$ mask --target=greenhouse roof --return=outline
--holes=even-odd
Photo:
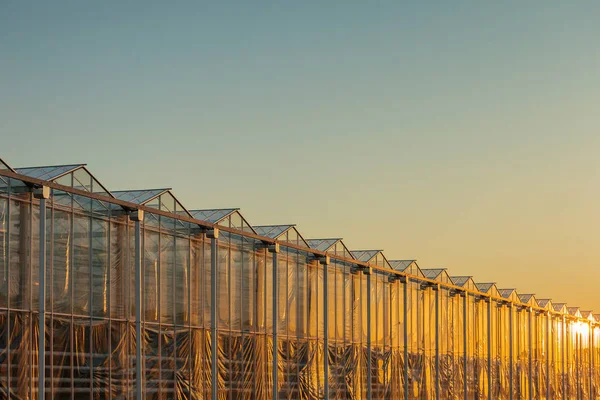
[[[293,243],[307,247],[311,247],[309,245],[300,233],[299,233],[294,224],[289,224],[285,225],[272,225],[252,226],[257,234],[272,239]]]
[[[244,216],[240,213],[239,208],[225,208],[223,209],[188,210],[190,214],[193,218],[219,225],[256,233],[254,229],[247,221]]]
[[[392,269],[402,272],[411,274],[417,276],[423,276],[423,274],[416,261],[417,260],[390,260],[389,262]]]
[[[17,173],[41,180],[52,181],[61,177],[69,173],[86,166],[86,164],[72,164],[68,165],[43,166],[37,167],[28,167],[16,168]]]
[[[307,239],[307,242],[311,248],[333,254],[345,257],[346,258],[355,259],[355,258],[348,249],[341,238],[327,238],[325,239]]]
[[[387,268],[391,268],[391,267],[387,259],[381,250],[355,250],[350,252],[355,259],[382,267]]]
[[[382,250],[352,250],[351,253],[357,260],[364,262],[368,262],[378,255],[378,254],[382,252]]]
[[[167,193],[172,189],[168,188],[163,189],[156,189],[136,190],[132,190],[112,191],[113,194],[117,199],[137,204],[144,205],[155,199],[165,193]]]
[[[534,298],[534,294],[519,294],[518,296],[519,300],[523,303],[528,303]]]
[[[330,249],[334,245],[342,240],[341,238],[332,238],[328,239],[308,239],[306,240],[310,247],[317,250],[325,252]]]
[[[567,307],[567,311],[570,315],[578,317],[581,317],[580,307]]]
[[[445,267],[440,269],[421,269],[422,272],[425,278],[431,279],[435,279],[439,277],[442,273],[446,271]]]
[[[550,299],[536,299],[538,306],[539,306],[543,308],[547,307],[551,301]]]
[[[466,285],[470,282],[468,281],[472,281],[472,276],[451,276],[450,278],[452,282],[454,285],[462,287]]]
[[[476,283],[476,286],[478,290],[484,293],[488,293],[492,287],[496,284],[494,283]]]
[[[585,311],[581,311],[581,314],[583,318],[590,320],[595,320],[595,318],[592,311],[587,310]]]
[[[228,217],[230,215],[239,210],[239,208],[227,208],[223,209],[219,209],[197,210],[191,210],[189,211],[193,218],[213,223],[217,223]]]
[[[272,225],[254,226],[255,231],[260,235],[274,239],[278,238],[280,236],[289,230],[295,227],[294,223],[287,225]]]
[[[77,189],[108,196],[109,197],[114,197],[112,193],[101,183],[95,177],[87,168],[85,164],[70,164],[66,165],[45,166],[23,167],[14,169],[15,172],[33,178],[52,182]]]
[[[505,298],[509,298],[513,295],[517,296],[516,289],[512,288],[508,288],[510,289],[499,289],[499,294],[500,292],[501,297]]]
[[[553,303],[553,305],[554,311],[561,312],[563,312],[564,309],[566,309],[566,303]]]

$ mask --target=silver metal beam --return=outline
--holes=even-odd
[[[440,396],[440,311],[440,294],[439,285],[432,286],[435,297],[435,374],[435,396],[436,400],[439,400]]]
[[[513,355],[513,339],[514,341],[513,334],[513,304],[509,302],[508,306],[509,318],[509,392],[509,399],[512,400],[514,396],[514,392],[513,388],[514,384],[513,379],[513,368],[514,364]]]
[[[545,351],[546,355],[546,399],[550,399],[551,384],[550,373],[550,340],[551,318],[551,314],[548,312],[546,312],[546,347]]]
[[[371,326],[371,275],[369,272],[367,275],[367,292],[366,296],[367,304],[367,365],[367,399],[370,400],[372,399],[372,349]]]
[[[492,317],[492,302],[489,298],[487,301],[487,346],[488,358],[487,362],[488,370],[488,400],[492,400],[492,383],[493,379],[492,360],[492,325],[491,321]]]
[[[562,354],[560,358],[561,360],[561,370],[560,374],[562,385],[562,389],[563,395],[565,397],[566,393],[567,386],[565,378],[565,350],[566,352],[565,345],[565,337],[567,333],[567,328],[565,316],[563,314],[562,321],[562,326],[559,328],[562,330],[561,335],[561,352]]]
[[[50,188],[46,186],[34,189],[34,197],[39,200],[39,327],[38,350],[38,399],[44,400],[45,396],[45,318],[46,292],[45,294],[46,285],[45,281],[46,273],[46,201],[50,196]]]
[[[533,359],[532,355],[533,351],[533,343],[532,339],[533,331],[532,326],[533,328],[533,311],[531,307],[527,307],[528,317],[528,327],[529,325],[528,334],[528,368],[529,372],[528,377],[528,387],[529,385],[528,396],[529,400],[533,400]]]
[[[409,367],[408,358],[408,290],[409,280],[405,277],[401,277],[400,279],[403,284],[403,312],[404,318],[403,329],[404,351],[404,399],[407,400],[409,399],[409,380],[408,365]]]
[[[142,313],[142,293],[141,286],[142,288],[141,257],[142,253],[141,246],[141,223],[144,219],[144,210],[135,210],[130,215],[131,220],[135,222],[134,240],[135,244],[135,258],[134,262],[135,274],[135,318],[136,340],[136,400],[143,400],[143,371],[142,348],[141,311]]]
[[[272,329],[273,340],[272,371],[273,387],[272,400],[278,400],[278,326],[277,322],[278,318],[278,300],[277,293],[278,287],[277,283],[278,261],[278,254],[280,250],[279,243],[267,245],[268,252],[272,254],[273,279],[272,286],[272,311],[273,331]]]
[[[468,294],[462,291],[461,296],[463,296],[463,348],[464,352],[463,367],[464,368],[463,381],[464,399],[467,400],[468,398],[468,337],[468,319],[467,315],[468,307]]]
[[[594,348],[595,344],[594,339],[594,328],[593,323],[589,322],[589,328],[590,336],[589,347],[590,355],[589,353],[590,364],[590,368],[589,372],[590,376],[590,399],[595,399],[593,374],[595,366],[594,359]]]
[[[329,350],[328,346],[329,342],[328,338],[329,334],[328,323],[328,267],[330,263],[330,258],[326,256],[324,257],[318,257],[318,262],[322,265],[324,270],[323,275],[323,307],[324,333],[324,358],[323,362],[324,366],[324,398],[325,400],[329,399],[329,359],[328,361]]]
[[[217,310],[218,294],[217,290],[218,248],[219,229],[215,228],[206,232],[206,237],[211,239],[211,398],[214,400],[218,400],[218,352],[217,327],[218,323],[217,318]]]

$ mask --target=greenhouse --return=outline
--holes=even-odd
[[[109,191],[84,164],[13,168],[0,160],[0,399],[525,399],[600,399],[600,315],[493,283],[479,283],[471,276],[452,276],[449,270],[421,268],[415,260],[390,260],[381,249],[350,250],[341,238],[305,239],[295,225],[252,225],[237,208],[203,210],[200,204],[182,205],[169,188]]]

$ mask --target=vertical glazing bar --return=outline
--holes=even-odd
[[[135,274],[135,318],[136,340],[136,400],[142,400],[143,396],[143,379],[142,356],[142,341],[141,318],[141,310],[142,306],[141,293],[142,278],[141,267],[141,257],[142,253],[141,246],[141,222],[144,218],[144,212],[141,210],[136,210],[131,214],[131,218],[135,223],[134,241],[135,245],[135,258],[134,262]]]
[[[278,400],[278,335],[277,337],[278,327],[277,323],[278,319],[278,298],[277,294],[278,286],[277,284],[278,280],[277,274],[278,266],[279,243],[268,245],[268,250],[273,256],[272,266],[273,270],[272,295],[272,325],[273,344],[272,367],[272,375],[273,387],[272,400]]]
[[[46,272],[46,201],[49,197],[50,191],[49,187],[42,187],[34,190],[34,197],[39,199],[39,328],[38,361],[38,399],[44,400],[45,396],[45,311],[46,295],[45,290],[46,286],[45,282]]]
[[[533,400],[533,361],[532,354],[533,350],[532,341],[532,331],[533,311],[530,306],[527,310],[529,315],[528,322],[528,368],[529,372],[528,377],[528,396],[529,400]]]
[[[439,285],[435,285],[433,286],[435,297],[435,375],[435,395],[436,400],[439,400],[440,396],[440,331],[440,315],[439,311],[440,305],[440,296]]]
[[[545,350],[546,354],[546,399],[550,399],[551,384],[550,371],[550,338],[551,320],[551,316],[550,312],[546,312],[546,346]],[[553,356],[553,361],[555,360]]]
[[[407,277],[401,277],[401,281],[403,284],[403,310],[404,320],[403,329],[404,351],[404,396],[405,400],[409,400],[409,390],[408,386],[409,382],[408,363],[408,287],[409,281]]]
[[[488,297],[487,306],[487,346],[488,358],[487,362],[488,372],[488,400],[492,400],[492,382],[493,378],[492,363],[492,326],[491,322],[492,314],[492,299]]]
[[[580,397],[580,378],[579,374],[580,370],[580,359],[579,355],[580,333],[576,331],[575,334],[575,346],[574,353],[575,359],[576,381],[576,387],[575,385],[576,393],[576,398],[579,399]]]
[[[561,379],[563,398],[566,396],[566,391],[565,356],[565,350],[566,342],[565,338],[566,332],[566,320],[564,315],[562,316],[561,337],[561,354],[562,352],[561,359]]]
[[[218,244],[219,230],[215,228],[206,232],[206,236],[211,239],[211,348],[211,396],[212,400],[217,400],[218,396],[218,361],[217,318],[217,305],[218,301],[217,282],[218,254]]]
[[[328,335],[329,337],[328,318],[328,268],[330,261],[329,256],[319,257],[319,262],[323,265],[324,269],[323,278],[323,310],[324,332],[324,358],[323,362],[324,366],[324,398],[325,400],[329,399],[329,359],[328,361],[329,350],[328,346],[329,344]]]
[[[514,385],[513,378],[513,339],[514,341],[513,334],[513,304],[509,303],[508,307],[509,317],[509,399],[512,400],[514,396],[513,385]]]
[[[371,324],[371,275],[369,272],[367,275],[367,292],[366,296],[367,304],[367,314],[366,318],[367,322],[367,399],[370,400],[372,399],[372,372],[371,368],[372,360],[372,351]]]
[[[594,399],[595,394],[594,391],[594,382],[593,378],[594,366],[594,351],[593,351],[595,343],[594,342],[594,333],[593,324],[591,321],[589,324],[589,338],[590,336],[589,343],[589,362],[590,364],[589,369],[590,391],[590,399]]]
[[[463,297],[463,347],[464,353],[463,364],[464,372],[463,376],[463,380],[464,400],[468,399],[468,350],[467,352],[468,341],[467,336],[468,338],[468,319],[467,315],[468,305],[468,294],[465,292],[460,293]]]

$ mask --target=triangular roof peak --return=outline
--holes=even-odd
[[[402,272],[417,276],[423,276],[423,274],[415,259],[408,259],[406,260],[390,260],[389,263],[392,269]]]
[[[110,197],[115,197],[88,169],[87,164],[81,163],[79,164],[70,164],[46,166],[23,167],[13,169],[16,173],[40,180],[55,182],[55,183],[95,193],[107,195]]]
[[[534,294],[518,294],[519,300],[523,303],[528,303],[530,302],[533,297],[534,299]]]
[[[504,289],[498,289],[499,291],[500,296],[504,298],[509,298],[513,296],[515,296],[517,300],[518,299],[518,295],[517,294],[516,289],[512,288],[508,288]]]
[[[567,312],[571,315],[576,317],[580,317],[582,316],[580,310],[580,308],[575,306],[571,306],[573,307],[567,307]]]
[[[347,247],[344,243],[342,238],[320,238],[318,239],[307,239],[306,241],[311,248],[346,258],[356,259],[353,254],[349,251]]]
[[[553,303],[553,305],[554,311],[559,312],[567,312],[566,303]]]
[[[204,209],[188,210],[191,216],[196,219],[227,227],[239,229],[245,231],[256,232],[241,213],[239,208],[223,208],[219,209]]]
[[[324,238],[322,239],[306,239],[307,242],[311,248],[321,251],[325,252],[327,251],[337,243],[341,241],[343,239],[339,238]]]
[[[416,260],[390,260],[389,262],[393,269],[400,271],[404,271],[410,266],[413,264],[416,264]]]
[[[491,290],[494,285],[497,285],[494,283],[489,282],[485,283],[477,283],[475,284],[478,290],[483,293],[487,293]]]
[[[87,164],[80,163],[82,164],[71,164],[57,165],[43,166],[21,167],[14,169],[17,173],[28,176],[32,178],[48,181],[52,181],[78,169],[85,167]]]
[[[431,279],[435,279],[439,277],[443,272],[447,270],[446,268],[440,268],[436,269],[420,269],[423,274],[425,278]]]
[[[297,229],[295,224],[287,224],[283,225],[267,225],[253,226],[256,233],[261,236],[265,236],[269,238],[282,241],[301,245],[306,247],[310,247],[304,238]]]
[[[289,230],[295,227],[295,224],[284,224],[282,225],[255,225],[254,228],[258,235],[264,236],[268,237],[272,239],[276,239],[280,236],[285,233]]]
[[[145,205],[163,194],[170,192],[173,189],[169,188],[162,188],[158,189],[142,189],[124,190],[112,191],[113,194],[117,199],[141,205]]]
[[[192,217],[190,213],[174,195],[171,188],[158,188],[154,189],[144,189],[124,190],[114,191],[113,194],[117,199],[140,205],[149,207],[174,214],[185,215]]]
[[[382,253],[382,250],[350,250],[351,253],[357,260],[368,263],[370,261],[380,253]]]
[[[548,307],[549,304],[551,304],[551,299],[536,299],[538,306],[544,308]]]
[[[466,285],[471,279],[472,282],[472,276],[451,276],[450,278],[452,282],[454,285],[462,287]]]

